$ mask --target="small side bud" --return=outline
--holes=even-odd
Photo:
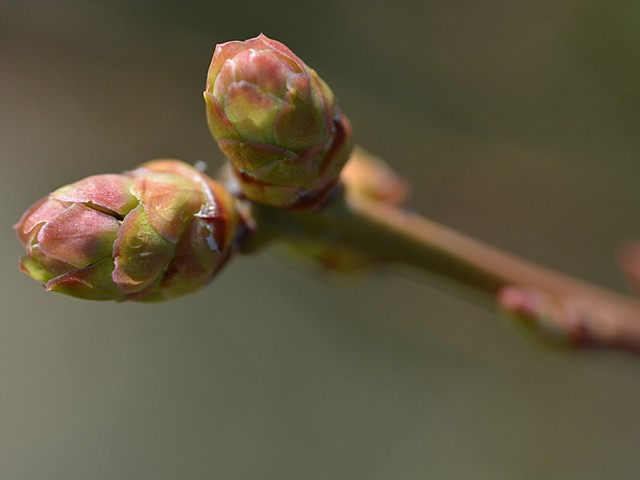
[[[234,249],[232,242],[240,224],[234,200],[223,187],[185,163],[174,160],[155,160],[147,163],[132,171],[119,175],[108,174],[92,176],[58,189],[32,206],[14,227],[27,253],[21,260],[20,267],[27,274],[44,284],[47,290],[56,291],[84,299],[154,301],[168,299],[194,291],[204,286],[227,261]]]
[[[519,326],[544,345],[554,347],[577,347],[584,346],[590,343],[589,324],[592,320],[592,313],[579,302],[571,299],[555,297],[535,289],[517,286],[507,286],[499,291],[497,297],[497,304],[502,311]]]
[[[340,179],[348,195],[354,195],[371,200],[394,205],[401,205],[405,203],[409,194],[409,185],[405,180],[382,160],[374,156],[360,147],[355,147],[350,158],[341,173]],[[306,263],[318,265],[331,272],[342,274],[351,274],[361,272],[376,263],[376,259],[362,252],[345,247],[330,244],[319,240],[289,240],[286,245],[289,251]]]
[[[619,267],[625,276],[630,286],[636,294],[640,294],[640,241],[629,241],[621,247],[617,253],[617,262]]]
[[[254,201],[272,206],[298,208],[313,206],[325,197],[337,180],[341,169],[349,156],[352,146],[351,126],[339,108],[332,91],[321,78],[286,46],[261,34],[257,37],[243,42],[233,41],[217,45],[208,73],[204,95],[209,127],[220,148],[231,161],[233,171],[245,196]]]
[[[355,147],[352,154],[340,175],[340,179],[350,194],[354,194],[372,200],[394,205],[403,205],[409,197],[410,189],[408,182],[381,159],[377,157],[360,147]]]

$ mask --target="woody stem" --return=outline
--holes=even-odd
[[[355,194],[337,194],[321,210],[297,212],[254,205],[253,212],[260,234],[253,239],[253,247],[273,239],[292,239],[321,241],[329,245],[346,246],[371,255],[380,261],[404,263],[439,275],[495,299],[508,287],[521,287],[525,293],[534,291],[550,299],[555,307],[548,311],[535,312],[556,330],[564,334],[575,346],[620,348],[640,353],[640,301],[601,288],[522,259],[476,240],[420,216],[390,205],[364,198]]]

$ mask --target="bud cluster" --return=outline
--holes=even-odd
[[[45,285],[46,289],[88,299],[158,301],[195,291],[210,281],[255,227],[249,218],[250,206],[260,204],[283,209],[318,209],[337,184],[343,167],[351,155],[353,145],[351,127],[327,84],[285,45],[262,35],[245,41],[234,41],[217,45],[208,72],[204,95],[208,124],[214,138],[229,161],[230,178],[224,187],[195,168],[176,160],[153,160],[128,173],[95,175],[58,189],[30,207],[14,227],[27,253],[20,261],[21,270]],[[406,187],[389,169],[362,150],[357,150],[341,179],[353,193],[397,204],[405,198]],[[370,261],[369,257],[315,240],[293,247],[316,263],[343,271],[356,269]]]

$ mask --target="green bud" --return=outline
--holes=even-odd
[[[81,298],[97,300],[129,300],[152,301],[167,299],[197,290],[206,284],[225,263],[233,251],[233,242],[240,223],[234,200],[223,187],[192,167],[176,160],[154,160],[121,175],[108,174],[92,176],[59,189],[32,206],[14,227],[28,254],[21,259],[20,267],[24,272],[44,284],[47,290],[60,292]]]
[[[341,169],[349,156],[352,145],[351,125],[338,107],[333,93],[320,77],[286,46],[261,34],[257,37],[243,42],[235,41],[217,45],[208,73],[206,88],[204,93],[209,127],[219,146],[231,161],[233,171],[245,196],[254,201],[274,206],[298,208],[317,204],[331,189],[337,180]]]

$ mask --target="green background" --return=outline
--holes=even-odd
[[[629,479],[640,471],[640,360],[621,354],[570,354],[547,351],[532,344],[504,319],[465,300],[465,296],[415,271],[380,272],[347,281],[306,272],[271,252],[235,260],[210,287],[193,296],[161,305],[90,303],[45,292],[15,268],[21,249],[10,226],[33,201],[59,186],[91,174],[122,171],[154,157],[174,157],[217,165],[223,160],[207,130],[201,93],[214,44],[264,33],[289,45],[332,86],[353,124],[358,142],[387,160],[413,183],[413,206],[432,218],[526,257],[614,289],[625,289],[613,261],[615,248],[625,239],[640,237],[640,86],[640,8],[634,0],[499,0],[263,2],[0,1],[0,262],[0,478],[9,480],[320,479]]]

